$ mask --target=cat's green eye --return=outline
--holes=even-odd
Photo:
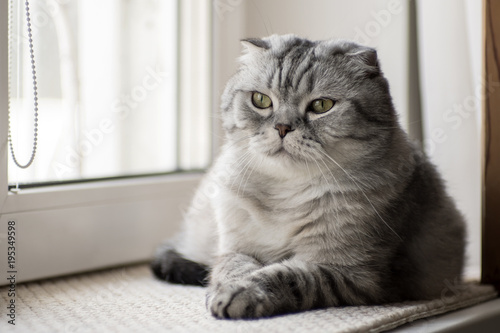
[[[330,99],[316,99],[310,104],[309,111],[311,111],[315,113],[323,113],[328,111],[334,106],[335,102],[334,100]]]
[[[254,92],[252,95],[252,102],[254,106],[261,109],[265,109],[270,107],[271,105],[272,107],[272,102],[269,96],[266,95],[258,92]]]

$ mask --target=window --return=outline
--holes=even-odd
[[[178,22],[176,1],[132,1],[114,0],[100,1],[65,0],[65,1],[34,1],[29,9],[38,85],[37,97],[39,106],[37,152],[33,165],[25,170],[15,166],[13,159],[9,159],[9,183],[42,183],[56,181],[166,172],[186,169],[207,167],[209,157],[206,139],[197,143],[196,160],[187,155],[195,150],[178,150],[190,136],[182,133],[182,123],[189,117],[189,124],[193,124],[192,117],[204,120],[197,111],[205,107],[188,103],[191,108],[183,108],[183,114],[190,113],[194,115],[178,117],[178,93],[185,95],[185,91],[177,91],[177,38]],[[12,0],[10,59],[10,108],[13,145],[18,160],[28,160],[33,148],[33,82],[24,2]],[[182,98],[183,104],[194,98]],[[203,133],[196,138],[203,138]]]
[[[209,2],[150,0],[51,0],[30,2],[30,19],[33,37],[39,105],[37,150],[35,160],[28,169],[19,169],[12,161],[7,144],[9,108],[10,103],[13,141],[16,157],[21,164],[26,163],[31,153],[34,132],[33,85],[26,26],[24,1],[0,0],[0,148],[0,249],[4,248],[8,222],[15,221],[16,231],[18,281],[22,281],[148,259],[156,244],[176,230],[184,208],[200,178],[200,172],[178,172],[204,169],[210,163],[212,126],[210,91],[211,8]],[[6,262],[1,258],[0,269],[5,270]]]

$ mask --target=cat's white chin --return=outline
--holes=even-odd
[[[283,148],[275,150],[272,154],[268,152],[261,155],[260,162],[256,163],[257,166],[260,172],[277,179],[286,179],[288,180],[293,179],[298,180],[311,177],[313,172],[309,170],[307,163],[302,156],[298,156],[290,152]]]
[[[270,156],[277,158],[288,158],[292,157],[293,159],[293,156],[284,146],[280,147],[270,154]]]

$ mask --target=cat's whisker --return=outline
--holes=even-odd
[[[366,199],[376,214],[385,225],[402,241],[403,240],[399,234],[386,222],[375,207],[372,202],[358,183],[345,169],[330,156],[325,152],[319,150],[320,154],[321,153],[329,159],[335,164],[350,178]]]
[[[251,155],[251,153],[250,151],[246,151],[246,152],[241,155],[243,156],[241,156],[233,163],[232,168],[235,169],[236,169],[242,165],[247,157],[250,155]]]
[[[349,207],[349,204],[346,198],[345,197],[344,193],[342,191],[342,194],[344,198],[346,205],[346,207]],[[355,179],[353,178],[352,177],[349,181],[353,182],[358,188],[360,188],[359,187]],[[326,165],[326,164],[323,157],[320,156],[321,161]],[[381,237],[381,235],[378,229],[376,229],[376,231]],[[362,189],[361,190],[361,191],[366,198],[366,196]],[[327,167],[327,169],[331,172],[330,168]],[[338,216],[338,211],[337,214],[337,219],[339,215]],[[337,180],[336,179],[338,185],[339,184]],[[383,221],[384,223],[386,222],[384,221]],[[358,236],[359,238],[359,233]],[[333,174],[332,175],[333,177]],[[340,188],[340,185],[339,186]],[[371,202],[370,203],[371,205]]]
[[[325,180],[326,183],[329,184],[328,178],[325,175],[322,170],[322,169],[318,163],[314,158],[313,160],[315,163],[318,169],[322,175],[322,176]]]
[[[231,183],[230,188],[233,188],[235,184],[236,180],[238,180],[240,175],[243,171],[244,169],[244,165],[246,165],[251,158],[251,156],[250,158],[251,152],[247,151],[240,157],[238,159],[232,166],[232,170],[238,170],[238,173],[235,175],[231,174],[231,177],[233,177],[233,179]]]
[[[328,166],[327,165],[324,160],[323,157],[319,156],[320,157],[320,161],[326,166],[326,168],[329,172],[333,179],[337,184],[339,188],[339,190],[344,198],[347,207],[348,205],[348,204],[343,192],[340,189],[340,185],[339,183]],[[339,211],[338,209],[335,209],[336,217],[337,215],[337,220],[340,220]],[[336,187],[334,186],[329,182],[328,183],[332,189]],[[332,194],[335,198],[335,202],[336,200],[337,202],[335,193],[333,193]]]
[[[234,146],[239,143],[240,143],[246,139],[248,139],[252,138],[252,135],[247,135],[242,137],[238,139],[237,139],[229,145],[228,144],[227,148],[230,148]]]
[[[246,187],[248,182],[252,175],[255,170],[255,169],[259,169],[261,166],[263,162],[265,157],[261,157],[260,161],[256,168],[252,168],[251,172],[250,173],[246,179],[246,181],[244,187],[245,189]]]
[[[219,139],[224,140],[225,136],[223,135],[221,135],[217,133],[212,130],[209,131],[209,132],[211,136],[216,137]]]
[[[310,171],[307,159],[308,158],[311,159],[311,155],[306,152],[303,153],[307,155],[307,156],[308,157],[304,159],[304,160],[309,177],[311,180],[313,177],[311,171]]]
[[[241,178],[239,186],[237,192],[237,196],[239,196],[240,190],[243,182],[245,178],[246,174],[250,168],[251,165],[254,160],[255,160],[256,156],[257,155],[253,155],[249,160],[244,167],[245,170],[242,177]]]
[[[237,169],[240,174],[243,169],[243,167],[247,162],[252,154],[250,152],[246,152],[236,160],[231,167],[233,171]]]
[[[316,159],[312,159],[315,163],[318,169],[322,175],[325,180],[326,184],[330,186],[328,187],[333,187],[332,185],[326,176],[323,172],[321,167],[317,161]],[[338,221],[339,218],[339,213],[337,209],[335,209],[335,213]]]
[[[329,172],[333,179],[336,183],[338,187],[338,192],[340,192],[341,193],[343,198],[344,198],[345,204],[348,205],[348,203],[344,193],[344,191],[342,191],[340,183],[338,181],[335,176],[334,176],[332,171],[328,166],[324,160],[324,158],[320,156],[321,163],[322,162],[325,166],[326,168]]]
[[[250,152],[246,152],[235,161],[231,166],[231,175],[232,177],[235,171],[241,172],[239,171],[241,171],[240,167],[245,163],[246,163],[247,159],[250,155]]]

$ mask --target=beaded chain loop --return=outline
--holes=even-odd
[[[10,113],[11,109],[9,105],[9,118],[8,139],[11,153],[14,163],[20,168],[24,169],[29,167],[33,162],[36,154],[38,134],[38,104],[36,72],[34,53],[30,15],[29,2],[26,0],[25,5],[27,25],[28,36],[31,66],[33,83],[34,105],[34,134],[32,154],[29,160],[26,164],[20,164],[16,158],[13,145]],[[9,26],[9,48],[12,49],[12,27],[13,13],[12,4],[13,0],[10,1]],[[9,51],[9,81],[11,77],[12,51]],[[9,104],[11,99],[10,92],[11,85],[9,82]]]

